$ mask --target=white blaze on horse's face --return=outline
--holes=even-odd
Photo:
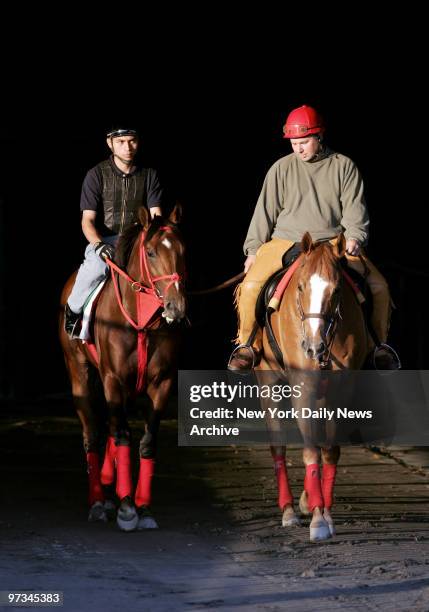
[[[318,274],[313,274],[310,279],[311,294],[310,295],[310,304],[309,309],[311,313],[321,313],[322,309],[323,299],[325,291],[329,283],[321,278]],[[320,319],[314,318],[309,318],[309,324],[314,336],[316,334],[320,325]]]
[[[171,249],[172,248],[172,244],[168,238],[164,238],[162,241],[162,243],[167,249]],[[175,287],[178,292],[179,290],[179,283],[176,281],[174,284]]]

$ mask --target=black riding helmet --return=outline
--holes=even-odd
[[[123,124],[119,124],[121,125],[116,125],[108,130],[106,134],[106,138],[114,138],[124,136],[138,136],[138,133],[136,129],[127,127]]]

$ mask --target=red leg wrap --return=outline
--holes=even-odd
[[[278,505],[282,511],[287,504],[293,504],[293,497],[288,480],[287,467],[286,469],[285,457],[281,456],[273,456],[275,473],[276,475],[278,490]]]
[[[324,464],[322,472],[322,490],[324,502],[324,506],[329,509],[333,506],[333,493],[335,481],[337,466],[329,464]]]
[[[315,507],[323,508],[324,505],[321,487],[320,473],[320,469],[318,464],[311,464],[306,466],[306,473],[304,483],[304,488],[307,493],[308,497],[308,507],[311,512],[313,511]]]
[[[115,468],[116,448],[114,438],[115,437],[109,436],[107,441],[104,461],[101,472],[101,481],[103,485],[110,485],[113,483],[115,475]]]
[[[89,482],[89,505],[91,506],[97,501],[104,501],[104,497],[101,485],[100,478],[99,458],[98,453],[92,452],[88,452],[86,456],[87,456],[87,467]]]
[[[155,464],[155,459],[140,458],[140,467],[138,483],[135,496],[135,504],[137,507],[144,506],[149,506],[151,501],[151,483],[154,472]]]
[[[117,475],[116,492],[120,500],[127,496],[131,496],[132,490],[131,465],[131,450],[129,445],[121,445],[116,447]]]

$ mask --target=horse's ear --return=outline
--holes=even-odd
[[[143,227],[144,230],[146,230],[149,224],[149,212],[146,207],[142,206],[140,206],[138,210],[138,218],[140,223]]]
[[[340,259],[345,255],[346,251],[346,241],[345,237],[343,233],[342,233],[337,237],[337,241],[333,248],[334,254],[338,259]]]
[[[175,224],[179,224],[181,220],[182,216],[182,205],[178,202],[176,202],[176,204],[172,212],[170,213],[169,220],[170,221]]]
[[[314,248],[314,245],[312,239],[312,238],[309,232],[307,232],[303,235],[301,243],[302,252],[305,254],[309,254]]]

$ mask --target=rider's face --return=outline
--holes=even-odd
[[[122,136],[114,138],[108,139],[107,143],[112,152],[114,156],[118,158],[126,164],[131,164],[136,154],[138,146],[138,141],[137,137],[132,135]]]
[[[317,137],[306,137],[304,138],[295,138],[290,140],[292,148],[294,152],[298,157],[304,161],[310,161],[320,151],[321,145]]]

